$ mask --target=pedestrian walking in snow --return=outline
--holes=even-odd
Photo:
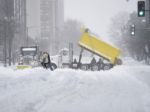
[[[53,69],[51,66],[51,62],[49,54],[47,52],[43,52],[43,53],[40,60],[41,60],[41,64],[44,68],[48,69],[46,68],[50,68],[52,71]]]

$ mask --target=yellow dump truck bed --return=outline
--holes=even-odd
[[[111,62],[109,63],[115,64],[116,58],[118,58],[119,54],[120,54],[120,50],[119,49],[114,47],[109,44],[108,44],[105,42],[99,39],[98,39],[95,37],[91,35],[87,32],[86,32],[82,34],[80,39],[79,42],[80,47],[82,47],[90,51],[91,52],[92,52],[108,60],[109,61]]]

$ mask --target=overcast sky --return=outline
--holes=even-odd
[[[129,0],[128,2],[125,0],[64,0],[65,2],[65,20],[70,19],[68,18],[74,19],[80,21],[86,25],[86,27],[88,27],[95,33],[103,37],[107,36],[108,38],[108,33],[109,25],[111,21],[111,18],[115,16],[114,15],[122,11],[133,12],[131,11],[137,10],[137,0]]]
[[[133,12],[131,11],[137,10],[137,0],[129,0],[128,2],[125,0],[64,0],[64,8],[65,20],[69,19],[73,19],[77,20],[81,22],[92,31],[102,37],[108,37],[108,33],[109,25],[111,21],[111,18],[115,16],[114,15],[122,11]],[[29,28],[29,34],[38,34],[37,32],[39,31],[38,26],[40,25],[39,22],[39,12],[40,14],[39,5],[39,1],[41,0],[26,0],[28,1],[27,6],[28,12],[27,10],[28,20],[28,26],[35,26],[35,28],[33,27]],[[36,27],[37,25],[37,29]]]

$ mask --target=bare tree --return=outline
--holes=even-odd
[[[122,13],[123,14],[119,14],[112,19],[112,23],[110,27],[110,36],[112,37],[112,41],[114,41],[121,49],[123,54],[124,53],[125,55],[129,54],[132,57],[138,60],[145,60],[145,54],[146,56],[145,49],[145,45],[148,45],[150,43],[149,38],[150,33],[147,29],[146,31],[146,25],[143,21],[144,18],[139,18],[138,19],[136,11],[132,13],[128,15],[130,16],[126,15],[130,18],[123,19],[125,15]],[[135,26],[135,35],[133,36],[131,36],[131,25],[134,24]]]
[[[124,51],[126,51],[124,45],[125,47],[126,41],[124,41],[124,38],[126,37],[123,36],[125,32],[126,34],[127,24],[127,23],[129,19],[129,14],[126,12],[121,12],[119,13],[112,18],[109,31],[110,39],[110,41],[111,39],[113,43]]]

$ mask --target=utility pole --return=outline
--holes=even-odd
[[[28,47],[29,46],[29,42],[28,31],[28,27],[26,25],[26,46]]]
[[[28,1],[24,0],[24,33],[26,40],[26,46],[28,46],[28,33],[27,20],[27,13],[26,6],[27,2]]]
[[[8,66],[7,65],[7,46],[6,41],[7,43],[6,39],[7,41],[7,27],[6,23],[7,25],[7,20],[6,19],[8,18],[4,18],[4,31],[5,29],[4,34],[4,67]]]
[[[8,52],[9,66],[11,66],[12,58],[12,42],[14,38],[14,29],[13,31],[14,23],[14,0],[9,1],[11,0],[7,0],[7,5],[6,3],[7,7],[7,12],[8,16],[7,14],[8,20],[8,24],[7,25],[8,29],[7,27],[8,31],[7,33],[8,37]]]

